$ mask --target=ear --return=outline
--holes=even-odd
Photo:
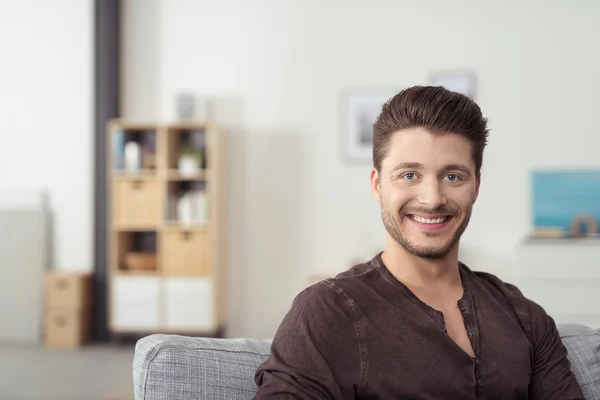
[[[380,180],[378,171],[374,168],[371,170],[370,177],[370,181],[372,192],[375,198],[378,202],[381,202],[380,189]]]

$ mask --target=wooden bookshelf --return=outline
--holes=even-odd
[[[224,316],[223,225],[223,165],[224,136],[215,125],[208,123],[190,123],[156,124],[115,119],[108,124],[108,166],[107,177],[109,286],[108,303],[109,327],[113,333],[175,333],[214,335],[223,328]],[[131,159],[130,154],[139,155]]]

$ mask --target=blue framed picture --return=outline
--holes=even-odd
[[[559,228],[566,232],[571,231],[571,226],[575,218],[580,215],[585,215],[591,217],[596,221],[600,221],[600,169],[598,170],[537,170],[532,173],[532,212],[534,228]]]

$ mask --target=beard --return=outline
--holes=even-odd
[[[468,225],[471,215],[471,211],[468,212],[462,222],[453,233],[451,238],[444,243],[438,245],[428,246],[420,246],[414,243],[402,232],[402,228],[396,215],[382,205],[382,219],[385,227],[390,236],[409,253],[417,257],[428,259],[441,259],[448,255],[458,243],[461,237]],[[451,215],[453,219],[459,217],[459,214],[445,207],[434,210],[418,210],[421,212],[429,214]],[[423,236],[433,238],[438,236],[436,233],[424,232]],[[409,218],[406,214],[404,218]]]

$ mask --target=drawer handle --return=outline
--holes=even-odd
[[[191,232],[189,231],[183,231],[181,234],[183,240],[187,240],[186,241],[190,239],[191,237]]]
[[[61,279],[56,281],[56,286],[58,290],[63,290],[67,288],[68,286],[67,280],[65,279]]]
[[[133,182],[132,180],[132,185],[134,189],[140,189],[142,186],[142,181],[138,180],[134,180]]]

